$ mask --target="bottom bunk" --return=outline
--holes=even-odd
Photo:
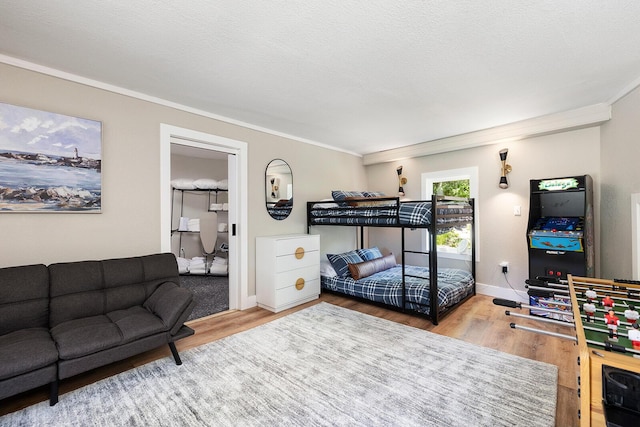
[[[434,316],[430,311],[431,296],[430,285],[430,272],[428,267],[405,265],[404,283],[402,265],[387,261],[385,265],[381,260],[388,257],[379,257],[360,262],[349,253],[328,256],[329,260],[321,262],[321,286],[323,290],[350,296],[362,300],[369,301],[396,309],[413,312],[430,317],[437,325],[437,319],[470,297],[475,294],[475,281],[472,273],[461,269],[451,268],[439,268],[437,275],[437,300],[438,312]],[[377,258],[379,267],[362,267],[369,262],[374,262]],[[365,274],[353,274],[354,266],[360,266]]]

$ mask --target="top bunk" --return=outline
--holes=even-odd
[[[401,201],[399,197],[389,197],[377,192],[332,191],[332,199],[307,202],[307,228],[316,225],[337,225],[420,228],[430,228],[436,231],[444,231],[458,227],[463,227],[474,222],[474,208],[473,199],[434,195],[431,200]]]

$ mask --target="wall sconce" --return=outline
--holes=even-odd
[[[512,171],[511,165],[507,164],[506,161],[507,157],[508,149],[503,149],[499,151],[501,163],[501,175],[499,183],[499,188],[505,189],[509,187],[507,180],[506,175]]]
[[[271,177],[270,179],[271,187],[271,196],[274,200],[275,199],[279,198],[279,178],[275,177]]]
[[[403,186],[407,183],[407,178],[403,176],[402,175],[403,166],[399,166],[396,170],[397,170],[398,180],[398,187],[399,185],[398,193],[400,196],[404,196],[405,194]]]

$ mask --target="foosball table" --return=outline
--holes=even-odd
[[[564,326],[574,333],[561,334],[510,323],[511,328],[552,335],[577,342],[579,353],[577,362],[579,366],[578,387],[580,427],[605,426],[609,427],[640,426],[640,330],[638,310],[640,310],[640,281],[609,280],[568,275],[565,281],[548,281],[541,280],[527,281],[529,288],[534,288],[538,295],[548,294],[547,303],[535,306],[529,306],[513,301],[494,299],[495,304],[516,308],[529,308],[533,316],[507,312],[507,315],[520,316]]]

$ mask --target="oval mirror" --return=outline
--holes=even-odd
[[[267,165],[265,175],[265,184],[266,206],[268,212],[271,217],[277,220],[283,220],[288,217],[293,206],[293,187],[292,172],[290,167],[283,159],[274,159]]]

